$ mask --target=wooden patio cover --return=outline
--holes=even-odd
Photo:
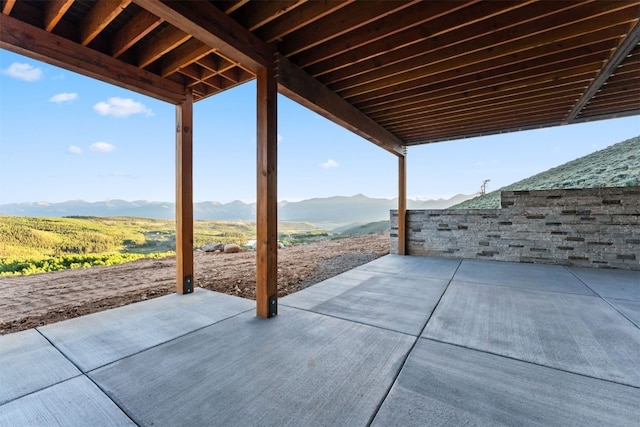
[[[0,47],[169,102],[177,106],[177,291],[185,294],[193,291],[192,196],[192,103],[256,78],[258,87],[258,185],[257,313],[265,318],[276,314],[277,234],[276,95],[277,91],[399,156],[399,253],[403,252],[405,196],[405,158],[407,146],[484,135],[640,114],[640,0],[592,1],[360,1],[348,0],[326,1],[287,0],[267,1],[65,0],[1,0]]]

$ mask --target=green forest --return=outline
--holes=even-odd
[[[174,255],[175,245],[175,221],[127,217],[36,217],[0,216],[0,275],[29,274],[73,268],[84,268],[96,265],[112,265],[147,257],[164,257]],[[255,238],[255,222],[200,221],[194,221],[194,248],[209,243],[229,243],[244,244],[249,240]],[[312,223],[280,223],[280,233],[282,237],[294,235],[317,234],[319,229]]]

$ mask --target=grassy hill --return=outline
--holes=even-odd
[[[613,187],[634,186],[640,185],[640,136],[638,136],[572,161],[478,197],[466,201],[451,207],[448,209],[487,209],[500,208],[500,191],[576,188]]]

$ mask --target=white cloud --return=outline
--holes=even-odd
[[[277,136],[277,142],[281,142],[283,139],[282,135],[278,133]]]
[[[97,152],[105,152],[103,153],[114,151],[117,147],[107,142],[95,142],[97,143],[93,143],[90,147],[90,150]]]
[[[33,82],[38,80],[42,78],[42,69],[38,68],[26,63],[16,63],[11,64],[7,69],[2,70],[2,73],[11,77],[19,79],[25,81],[29,82]]]
[[[130,99],[125,99],[118,97],[111,97],[106,102],[102,101],[94,105],[93,109],[101,115],[117,117],[127,117],[136,114],[144,114],[149,117],[153,114],[151,110],[141,103]]]
[[[72,154],[81,154],[83,151],[80,147],[72,145],[71,144],[68,148],[68,152]]]
[[[329,160],[325,162],[320,165],[323,169],[337,168],[339,165],[335,160],[329,159]]]
[[[72,93],[62,92],[64,93],[60,93],[53,96],[49,99],[50,102],[59,103],[70,102],[76,99],[77,99],[77,93]]]

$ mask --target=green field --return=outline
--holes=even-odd
[[[124,217],[34,217],[0,216],[0,275],[17,274],[27,274],[73,268],[118,264],[145,257],[160,257],[173,255],[175,248],[175,221],[166,220]],[[255,237],[255,222],[194,221],[194,248],[209,243],[234,243],[242,245]],[[314,237],[325,232],[313,224],[301,222],[284,222],[279,225],[280,237],[295,236],[295,241],[303,241],[305,236]]]

